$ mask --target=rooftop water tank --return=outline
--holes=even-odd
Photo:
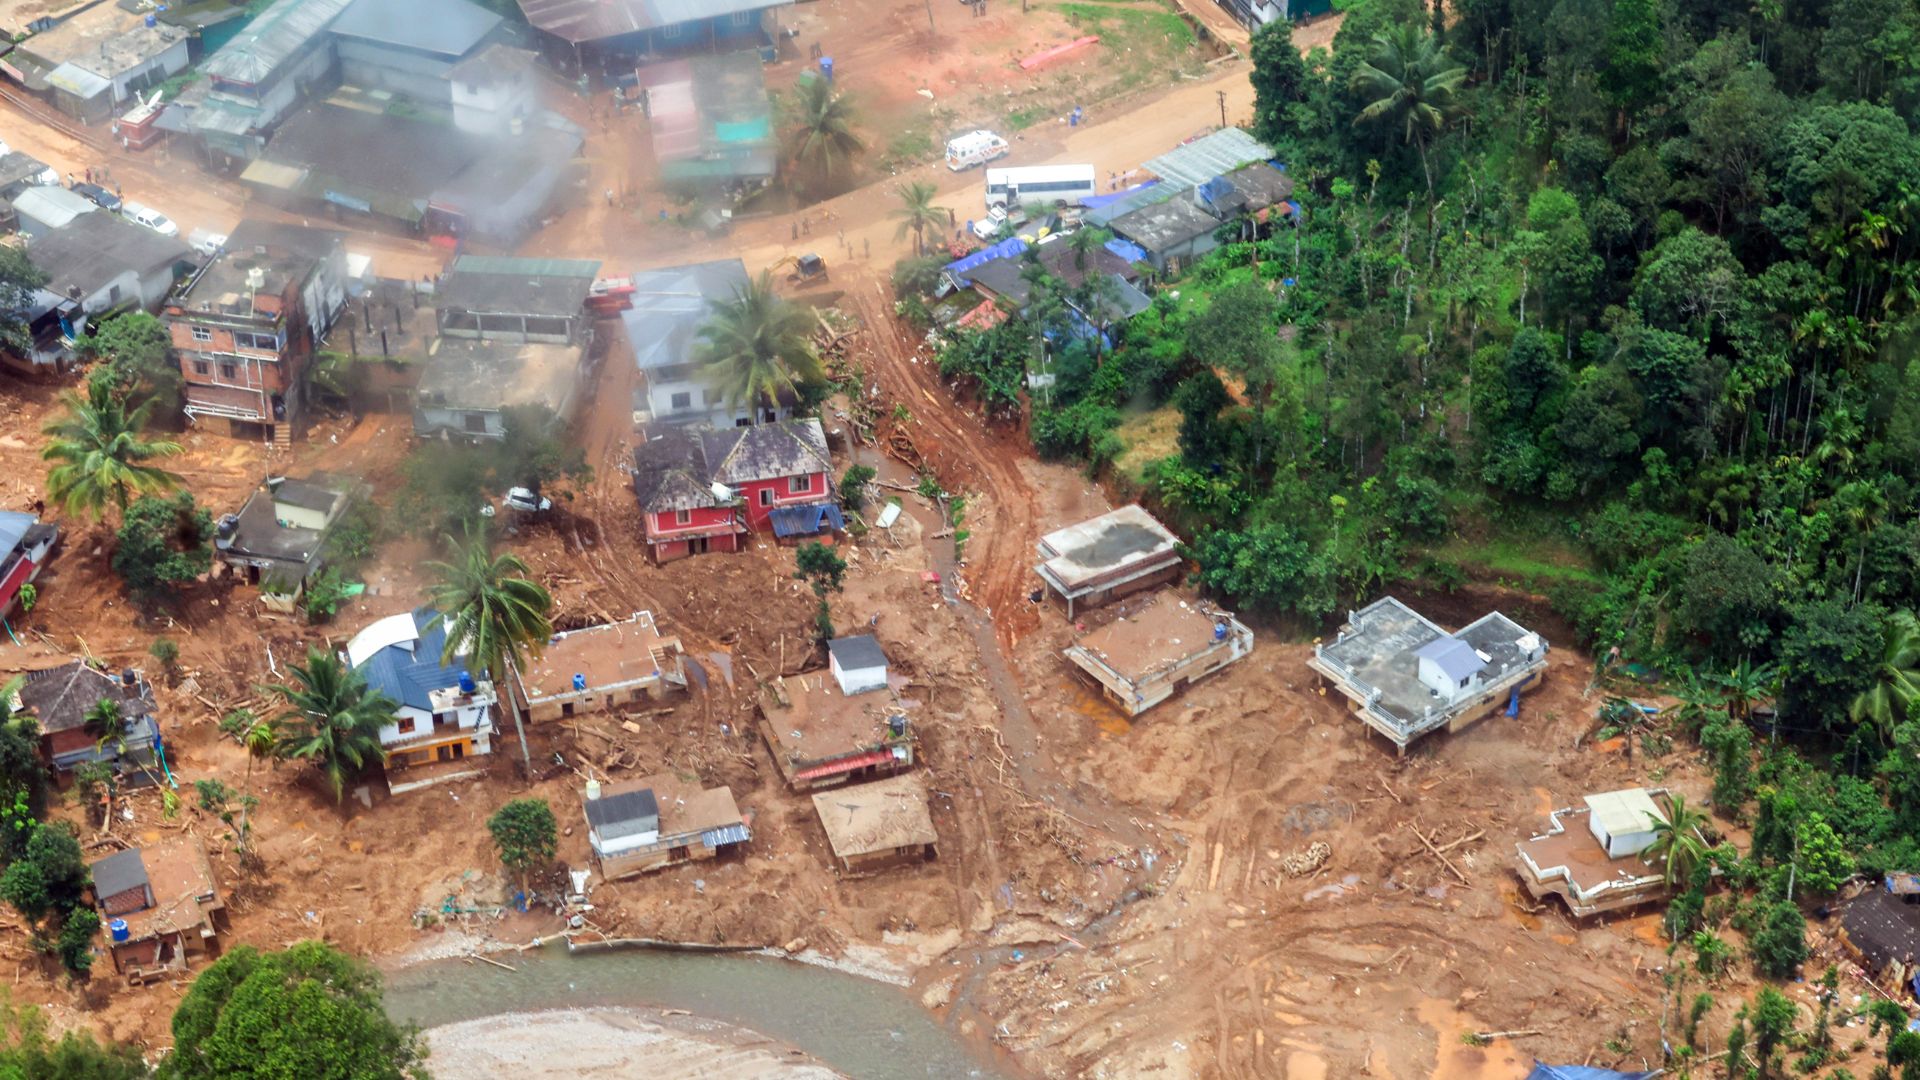
[[[157,27],[157,19],[156,15],[152,13],[147,13],[144,18],[144,26],[149,29]]]
[[[574,691],[584,691],[587,687],[587,683],[585,675],[580,673],[573,674],[572,685]]]
[[[112,941],[116,943],[122,943],[129,940],[130,932],[128,924],[124,918],[115,918],[108,923]]]
[[[1218,642],[1226,640],[1228,633],[1228,628],[1225,622],[1216,622],[1213,632],[1214,641]]]
[[[601,796],[601,783],[596,779],[587,779],[585,789],[585,798],[589,801],[598,800]]]
[[[478,686],[471,674],[465,670],[459,672],[458,683],[461,694],[472,694],[476,692]]]

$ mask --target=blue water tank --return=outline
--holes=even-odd
[[[459,672],[458,683],[460,691],[464,694],[473,694],[477,689],[477,685],[471,674],[465,670]]]
[[[575,691],[584,691],[587,687],[587,683],[585,675],[577,672],[573,677],[572,686]]]
[[[156,15],[152,13],[147,13],[144,18],[144,24],[146,28],[155,28],[157,24],[157,19]]]
[[[1216,642],[1225,641],[1228,635],[1228,626],[1223,622],[1219,622],[1214,625],[1213,637]]]
[[[126,942],[130,936],[129,924],[123,918],[115,918],[108,923],[112,941],[119,943]]]

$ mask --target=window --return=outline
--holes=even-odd
[[[741,27],[751,26],[756,13],[752,12],[743,11],[733,13],[731,17],[732,26]]]
[[[410,716],[402,717],[397,720],[397,726],[399,734],[403,735],[414,734],[417,730],[417,718]]]
[[[232,381],[236,379],[238,372],[237,365],[232,362],[224,361],[220,363],[220,375],[224,380]]]
[[[574,714],[574,702],[564,702],[562,705],[562,717],[572,717]]]
[[[485,433],[487,429],[486,415],[481,413],[464,413],[464,420],[465,430],[470,433]]]
[[[811,491],[811,475],[789,477],[789,494],[805,494]]]
[[[660,32],[662,37],[670,40],[679,38],[683,32],[683,25],[675,23],[660,28]]]
[[[211,342],[213,335],[212,328],[197,325],[190,328],[192,339],[198,342]]]
[[[279,342],[277,336],[270,334],[261,334],[249,332],[235,331],[233,335],[235,347],[252,349],[270,352],[278,352]]]
[[[206,376],[210,374],[211,370],[211,366],[208,361],[200,360],[196,360],[193,363],[194,373],[201,376]]]
[[[675,518],[676,524],[684,526],[692,524],[692,513],[688,510],[680,510],[676,512]]]
[[[764,507],[768,507],[774,504],[774,491],[770,488],[762,488],[759,492],[759,504]]]
[[[691,408],[692,400],[691,392],[679,392],[671,395],[670,404],[671,409],[675,411]]]
[[[108,300],[109,304],[116,304],[120,301],[122,294],[122,287],[116,284],[110,287]]]

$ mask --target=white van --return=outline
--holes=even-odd
[[[179,227],[164,215],[139,203],[128,201],[123,204],[121,212],[124,218],[166,236],[171,237],[179,235]]]
[[[948,169],[958,172],[1006,156],[1010,148],[1007,141],[993,132],[985,130],[975,130],[953,138],[946,144],[946,160]]]

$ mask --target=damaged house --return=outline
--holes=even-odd
[[[393,722],[382,726],[378,736],[385,751],[389,791],[394,795],[443,782],[477,775],[482,769],[468,759],[490,755],[494,723],[495,689],[483,670],[475,675],[460,656],[452,663],[442,662],[448,636],[433,607],[424,607],[370,623],[349,641],[345,653],[350,666],[365,678],[369,687],[395,703]]]
[[[102,670],[83,660],[27,674],[18,694],[19,707],[32,713],[39,729],[41,757],[57,780],[64,782],[81,763],[102,762],[117,770],[124,784],[141,785],[158,781],[157,773],[165,768],[155,698],[151,686],[135,668],[116,673]],[[88,718],[105,701],[117,707],[120,723],[117,729],[101,729]]]
[[[739,809],[729,787],[703,789],[668,772],[604,787],[597,781],[587,781],[583,806],[590,844],[605,880],[618,880],[689,861],[707,860],[751,839],[749,822]]]
[[[192,960],[216,958],[220,952],[219,935],[227,929],[228,917],[207,853],[197,837],[182,835],[150,846],[128,849],[90,863],[89,870],[97,907],[103,923],[105,944],[115,970],[133,986],[179,977],[189,970]]]
[[[908,773],[876,781],[815,793],[811,798],[828,840],[836,867],[845,876],[864,876],[889,867],[931,861],[936,858],[938,837],[929,813],[925,781],[919,773]]]
[[[1178,550],[1179,538],[1136,503],[1044,535],[1038,543],[1039,564],[1035,570],[1047,587],[1066,601],[1068,618],[1075,617],[1077,609],[1097,607],[1119,598],[1169,583],[1182,575],[1184,564]]]
[[[645,516],[646,541],[656,561],[662,563],[697,553],[740,550],[747,532],[770,532],[778,539],[809,537],[845,528],[832,486],[832,465],[824,431],[816,418],[752,426],[711,430],[672,428],[635,448],[634,490]]]
[[[829,641],[829,670],[779,678],[769,685],[760,703],[760,729],[781,775],[794,790],[807,790],[876,778],[912,768],[919,740],[907,715],[907,705],[894,694],[888,680],[888,661],[879,643],[870,634]]]
[[[562,632],[552,636],[537,656],[530,656],[515,673],[516,695],[530,722],[553,721],[593,711],[615,711],[624,706],[659,700],[669,688],[687,689],[683,646],[678,638],[661,634],[651,611],[634,612],[628,620]]]
[[[56,525],[43,522],[33,514],[14,511],[0,511],[0,618],[11,616],[20,604],[21,589],[34,582],[50,558],[60,534]]]
[[[1576,918],[1664,899],[1673,891],[1667,884],[1664,864],[1645,854],[1659,836],[1655,826],[1667,822],[1672,807],[1666,789],[1636,788],[1585,796],[1582,806],[1557,809],[1549,815],[1549,831],[1516,844],[1515,870],[1535,901],[1557,894]]]
[[[1308,666],[1350,700],[1353,713],[1372,731],[1382,734],[1402,755],[1414,741],[1441,729],[1456,733],[1502,707],[1517,715],[1520,695],[1543,680],[1547,668],[1548,642],[1496,611],[1452,634],[1392,597],[1385,597],[1350,615],[1334,642],[1318,644]]]
[[[1078,637],[1063,655],[1099,684],[1105,697],[1133,717],[1172,697],[1175,692],[1248,656],[1253,648],[1253,632],[1230,613],[1207,604],[1194,595],[1180,590],[1165,590],[1122,606],[1112,621]]]
[[[215,546],[218,557],[252,584],[262,586],[264,602],[278,610],[290,611],[310,579],[322,569],[329,534],[354,500],[366,493],[356,485],[319,476],[306,479],[271,478],[251,495],[239,513],[224,515],[217,524]]]

